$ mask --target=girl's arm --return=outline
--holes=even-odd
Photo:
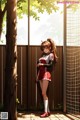
[[[43,64],[43,66],[48,67],[54,66],[53,65],[54,61],[52,60],[50,60],[48,64]]]
[[[53,66],[54,62],[54,54],[52,53],[50,53],[49,58],[49,63],[44,64],[45,67],[49,67]]]

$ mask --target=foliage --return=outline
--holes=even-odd
[[[52,13],[53,9],[55,12],[58,10],[58,7],[56,3],[57,3],[56,0],[30,0],[30,15],[34,17],[36,19],[38,19],[39,18],[38,13],[44,13],[42,12],[47,11],[47,13],[50,13],[48,14]],[[20,18],[24,15],[22,14],[27,14],[28,16],[28,0],[18,0],[17,5],[17,14]],[[6,2],[6,0],[1,0],[1,9],[3,10],[5,6]]]
[[[44,13],[42,12],[47,11],[47,13],[50,13],[48,14],[52,13],[53,9],[54,11],[58,10],[58,7],[56,3],[56,0],[48,0],[50,1],[46,0],[30,0],[30,16],[33,16],[33,18],[38,19],[39,19],[38,13]],[[28,14],[28,1],[24,0],[19,0],[17,5],[18,7],[18,11],[17,12],[19,17],[22,17],[23,14]]]
[[[53,10],[56,12],[59,8],[57,4],[57,2],[61,1],[59,2],[63,1],[64,3],[64,0],[30,0],[30,16],[33,16],[33,18],[38,19],[39,19],[39,17],[38,13],[44,13],[45,11],[49,14],[52,13]],[[28,0],[18,0],[17,3],[17,16],[18,14],[19,18],[22,18],[24,14],[27,14],[28,16]],[[72,8],[74,12],[79,6],[80,8],[80,4],[76,3],[75,4],[73,3],[74,4],[69,4],[68,3],[67,8]],[[0,4],[1,2],[0,9],[3,10],[4,9],[6,2],[6,0],[1,0]],[[78,0],[79,1],[80,3],[80,0]]]
[[[39,19],[38,13],[44,13],[45,11],[49,14],[52,13],[53,9],[55,12],[60,8],[58,8],[56,0],[31,0],[30,5],[30,16],[33,16],[36,20],[38,18]]]
[[[80,0],[57,0],[57,4],[58,3],[66,4],[67,8],[69,8],[73,10],[74,13],[79,7],[80,9]]]
[[[22,18],[23,14],[28,14],[28,1],[26,0],[18,0],[17,5],[17,16],[18,14],[19,18]]]
[[[76,1],[75,0],[71,3],[73,4],[69,4],[68,3],[67,8],[71,8],[73,11],[74,12],[78,9],[80,8],[80,0]]]
[[[18,98],[16,98],[16,103],[19,104],[20,102]]]
[[[7,0],[0,0],[0,11],[3,11],[5,7],[6,1]]]
[[[49,14],[51,14],[53,10],[54,11],[56,12],[59,8],[57,4],[57,2],[62,1],[64,2],[64,0],[30,0],[30,16],[33,16],[33,18],[38,19],[39,19],[39,14],[37,13],[44,13],[45,11]],[[28,16],[28,0],[18,0],[17,3],[17,16],[18,14],[19,18],[22,18],[24,14],[27,14]],[[80,8],[80,4],[76,3],[77,4],[72,3],[74,4],[68,4],[67,8],[72,8],[74,12],[79,6]],[[1,7],[0,8],[3,10],[5,6],[6,2],[6,0],[1,0]],[[80,3],[80,0],[78,0],[79,1]]]

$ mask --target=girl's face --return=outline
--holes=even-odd
[[[50,53],[51,47],[49,42],[45,42],[43,45],[43,52],[46,53]]]

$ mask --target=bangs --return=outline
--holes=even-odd
[[[45,41],[41,43],[41,47],[40,47],[43,52],[44,47],[45,48],[47,48],[51,47],[51,43],[47,41]]]

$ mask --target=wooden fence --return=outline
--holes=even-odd
[[[17,67],[18,77],[17,84],[18,82],[17,89],[17,97],[20,102],[20,105],[19,103],[18,108],[29,110],[35,110],[36,108],[40,110],[43,107],[41,93],[39,84],[37,84],[35,83],[36,77],[36,65],[37,61],[40,56],[41,53],[40,48],[39,46],[18,46],[18,62]],[[48,91],[49,99],[50,109],[53,110],[58,109],[62,109],[63,103],[63,47],[61,46],[57,46],[58,63],[56,65],[55,69],[52,73],[52,81],[50,83]],[[5,70],[5,56],[6,52],[5,50],[5,46],[0,46],[0,104],[3,104],[3,94],[4,90]]]

